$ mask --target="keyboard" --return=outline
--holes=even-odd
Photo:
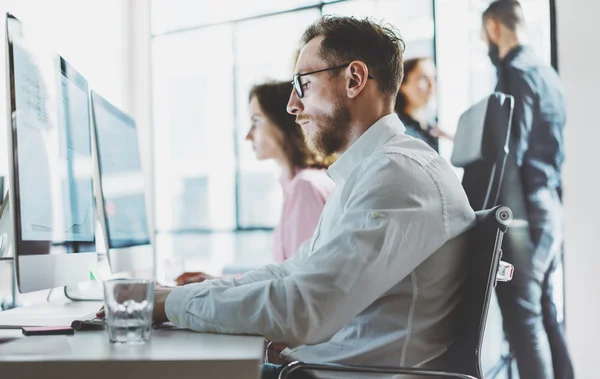
[[[105,318],[96,317],[96,318],[85,320],[74,320],[71,325],[74,330],[79,331],[104,330],[106,326],[106,322]],[[176,329],[176,326],[170,322],[152,322],[152,330],[165,330]]]

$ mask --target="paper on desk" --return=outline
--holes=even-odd
[[[33,336],[31,337],[19,338],[11,342],[0,344],[0,356],[15,355],[51,355],[55,356],[68,355],[72,354],[71,348],[66,336]]]

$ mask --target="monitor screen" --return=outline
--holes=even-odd
[[[0,217],[0,234],[9,236],[15,259],[18,286],[21,293],[79,283],[91,279],[91,271],[97,262],[95,228],[97,222],[93,188],[94,168],[88,85],[86,79],[62,57],[47,48],[48,41],[39,42],[39,33],[33,35],[12,14],[7,14],[6,23],[7,130],[9,159],[7,202]]]
[[[12,39],[12,81],[13,111],[12,115],[13,131],[13,162],[15,182],[17,239],[19,255],[27,255],[95,251],[95,213],[93,197],[93,169],[87,81],[59,55],[45,51],[39,46],[28,43],[26,39],[17,36]]]
[[[150,235],[148,229],[144,187],[144,178],[141,163],[136,126],[134,120],[92,90],[91,94],[98,158],[99,174],[108,242],[110,249],[150,244]]]

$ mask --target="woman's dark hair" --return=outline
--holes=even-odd
[[[423,61],[432,60],[428,57],[419,57],[405,60],[403,69],[404,71],[404,80],[405,82],[411,72],[417,68],[418,64]],[[400,90],[396,98],[395,108],[395,112],[399,114],[404,113],[408,104],[408,100],[404,94]],[[402,83],[400,87],[401,89]]]
[[[300,125],[295,122],[296,117],[288,113],[286,109],[287,105],[293,86],[289,81],[283,82],[270,82],[254,86],[250,91],[249,96],[249,101],[256,97],[261,109],[282,135],[281,147],[289,162],[293,167],[306,168],[327,168],[335,161],[335,157],[324,157],[319,155],[309,148],[306,143],[304,134]]]

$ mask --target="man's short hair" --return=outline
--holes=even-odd
[[[404,42],[395,28],[390,25],[383,25],[368,18],[362,19],[329,15],[325,15],[308,27],[302,37],[302,43],[306,44],[313,39],[319,36],[324,37],[320,47],[319,56],[331,66],[349,63],[355,60],[360,60],[366,64],[370,73],[376,81],[381,92],[394,98],[398,92],[403,75],[403,60]]]
[[[514,31],[525,26],[525,21],[522,8],[518,0],[496,0],[489,5],[487,9],[483,12],[482,19],[484,23],[489,19],[493,19],[499,22],[512,31]]]

